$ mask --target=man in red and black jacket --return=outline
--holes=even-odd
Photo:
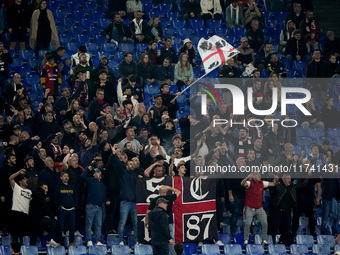
[[[45,66],[44,66],[40,76],[41,76],[41,83],[44,89],[49,89],[49,95],[56,96],[58,96],[58,90],[60,87],[62,82],[61,73],[58,66],[57,65],[54,61],[54,57],[51,55],[49,55],[45,58],[47,58],[47,62]]]

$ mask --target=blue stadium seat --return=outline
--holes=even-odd
[[[114,57],[114,55],[113,55],[108,51],[97,51],[98,61],[99,64],[99,60],[101,56],[105,56],[109,59],[110,59]],[[94,62],[94,59],[93,60]]]
[[[165,18],[169,21],[175,20],[179,19],[180,13],[178,12],[165,12]]]
[[[269,77],[269,71],[266,69],[262,69],[261,72],[261,77],[265,77],[265,78]]]
[[[309,128],[308,133],[308,135],[314,138],[316,138],[320,136],[322,136],[326,133],[325,132],[323,128]]]
[[[111,53],[114,54],[117,50],[116,44],[114,43],[109,42],[105,42],[101,44],[101,49],[102,51],[106,51]]]
[[[79,9],[79,1],[67,1],[66,3],[66,7],[70,10],[74,10]]]
[[[204,21],[201,19],[190,19],[189,22],[189,27],[193,29],[196,29],[204,27]]]
[[[279,44],[279,39],[281,31],[280,29],[276,27],[271,27],[273,28],[269,28],[268,31],[268,35],[270,35],[272,37],[273,41],[272,43]]]
[[[119,51],[117,51],[114,56],[114,60],[115,59],[119,62],[123,61],[124,59],[124,53],[123,53]]]
[[[97,9],[97,3],[94,1],[86,1],[85,7],[84,9],[88,11],[93,11]]]
[[[88,43],[85,43],[87,50],[87,51],[92,52],[94,52],[98,50],[98,44],[96,43],[90,42],[86,42]]]
[[[152,246],[150,245],[136,244],[134,247],[134,253],[140,255],[147,255],[152,254]]]
[[[94,246],[90,246],[89,249],[89,254],[99,255],[103,255],[107,254],[107,246],[105,245],[92,245]]]
[[[119,241],[120,242],[118,238],[118,237],[112,235],[108,235],[107,238],[107,245],[110,247],[114,245],[119,245]]]
[[[13,70],[17,71],[23,64],[23,60],[18,58],[14,58],[13,61],[13,62],[10,66]]]
[[[93,39],[94,42],[98,44],[104,43],[106,40],[105,36],[101,33],[100,34],[96,34]]]
[[[330,141],[331,146],[332,144],[335,140],[335,144],[339,145],[338,141],[339,143],[339,141],[338,137],[325,136],[323,135],[321,136],[319,136],[317,140],[319,145],[321,145],[323,141],[327,140]]]
[[[67,42],[65,49],[66,47],[66,51],[72,52],[76,52],[78,51],[78,47],[76,43],[70,42],[68,44]]]
[[[26,81],[30,84],[36,84],[40,82],[40,76],[36,74],[27,74],[26,77]]]
[[[313,139],[311,137],[307,136],[300,136],[302,137],[297,137],[297,144],[301,145],[302,146],[311,146],[313,143]]]
[[[74,25],[70,27],[69,30],[69,31],[75,35],[83,33],[84,31],[83,27],[79,25]]]
[[[127,255],[130,254],[130,249],[128,245],[122,245],[116,244],[118,245],[112,245],[111,248],[111,254]]]
[[[335,245],[334,248],[334,252],[336,252],[340,251],[340,245]]]
[[[238,233],[233,236],[234,244],[238,244],[243,245],[244,241],[244,237],[243,233]],[[250,239],[248,241],[251,245],[251,239]]]
[[[119,46],[119,50],[123,52],[128,52],[128,51],[133,53],[135,51],[134,48],[134,44],[130,43],[120,43]]]
[[[86,246],[69,246],[68,250],[68,254],[71,255],[78,255],[87,254]]]
[[[92,26],[94,23],[94,19],[89,17],[83,17],[80,21],[81,26],[85,28],[86,28],[87,32],[88,30],[87,28]]]
[[[194,31],[195,35],[199,37],[206,37],[210,34],[210,30],[208,28],[202,27],[200,28],[196,28]]]
[[[224,37],[228,35],[229,33],[229,29],[227,28],[221,27],[217,27],[219,28],[215,28],[213,33],[216,35],[221,36],[219,37]]]
[[[67,43],[71,42],[73,36],[68,33],[59,33],[59,40],[62,45],[66,45]]]
[[[183,255],[188,255],[195,254],[199,251],[197,251],[197,247],[195,243],[183,243],[184,248]]]
[[[222,20],[208,20],[207,23],[207,27],[210,29],[216,29],[222,27]]]
[[[312,252],[317,254],[320,255],[330,254],[331,252],[330,247],[328,245],[324,244],[314,244],[312,247]]]
[[[171,28],[165,28],[163,29],[164,33],[164,36],[173,36],[176,30],[177,29]]]
[[[22,245],[29,246],[30,244],[30,236],[24,236],[22,239]]]
[[[229,36],[225,36],[226,41],[230,44],[234,44],[236,40],[236,37],[233,35],[227,35]]]
[[[258,255],[264,254],[264,249],[262,245],[258,244],[249,244],[247,245],[246,246],[246,252],[247,254]]]
[[[107,18],[100,18],[99,20],[99,24],[102,29],[105,29],[108,25],[112,23],[112,20]]]
[[[12,255],[10,245],[1,245],[0,248],[0,254],[3,255]]]
[[[219,238],[223,244],[230,244],[231,242],[231,238],[229,234],[225,233],[219,233]]]
[[[150,95],[154,95],[152,96],[159,94],[160,94],[159,86],[157,85],[145,85],[144,88],[144,92]]]
[[[25,245],[21,246],[21,251],[20,251],[22,255],[37,255],[39,254],[38,249],[38,247],[36,246]]]
[[[261,244],[262,242],[262,236],[260,234],[256,234],[255,237],[255,244]],[[267,235],[267,239],[266,240],[268,244],[273,244],[273,240],[271,235]]]
[[[69,13],[69,11],[65,9],[59,9],[55,11],[54,14],[55,18],[60,19],[64,19]]]
[[[146,43],[137,43],[136,46],[136,50],[137,52],[141,52],[144,53],[148,46],[148,44]]]
[[[66,254],[65,247],[63,246],[61,246],[54,248],[51,246],[47,246],[47,255],[64,255]]]
[[[286,246],[283,244],[269,244],[268,247],[268,253],[273,255],[277,255],[286,254]]]
[[[164,3],[160,3],[162,4],[158,4],[158,10],[165,13],[167,12],[171,12],[173,8],[172,4]]]
[[[147,15],[151,20],[152,17],[157,16],[161,19],[161,18],[165,16],[165,14],[161,12],[157,11],[150,11],[150,13],[149,11]]]
[[[306,65],[307,62],[302,60],[298,61],[293,61],[293,63],[292,67],[295,69],[305,69]]]
[[[233,255],[241,255],[242,253],[242,248],[240,244],[228,244],[224,245],[224,254]]]
[[[246,32],[246,28],[240,27],[235,27],[231,29],[232,35],[233,35],[238,38],[244,37]]]
[[[66,16],[63,20],[63,25],[70,27],[71,26],[75,24],[76,22],[76,20],[74,16]]]
[[[76,19],[77,20],[79,21],[80,20],[86,15],[86,11],[84,10],[82,10],[78,8],[76,9],[72,9],[74,10],[72,14],[70,15],[73,15]]]
[[[156,9],[156,5],[152,3],[143,3],[143,8],[146,13],[154,11]]]
[[[213,255],[218,254],[220,253],[219,246],[216,244],[204,244],[201,246],[202,254]]]
[[[35,53],[34,50],[19,50],[19,58],[22,59],[26,59],[24,60],[30,59],[35,57]]]
[[[189,37],[189,36],[193,34],[193,30],[189,28],[183,28],[181,29],[179,28],[175,31],[177,32],[177,36],[179,36],[183,38]]]
[[[65,31],[65,27],[66,29],[65,25],[61,24],[56,26],[58,34],[64,33]]]
[[[176,29],[181,29],[186,28],[186,25],[185,20],[172,20],[172,27]]]
[[[304,136],[304,132],[302,128],[301,127],[297,127],[296,130],[296,135],[299,136]]]
[[[311,248],[314,243],[313,236],[311,235],[297,235],[296,238],[296,243],[298,244],[302,244],[307,245],[307,247]]]
[[[328,128],[327,130],[328,136],[334,137],[339,136],[340,136],[340,128]]]
[[[81,33],[83,34],[77,34],[75,38],[75,42],[80,44],[84,44],[90,41],[90,36],[89,34],[85,34]]]

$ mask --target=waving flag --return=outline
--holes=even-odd
[[[202,60],[206,74],[210,72],[224,63],[231,58],[237,55],[240,52],[222,38],[218,36],[214,35],[207,40],[201,38],[198,44],[198,50]]]

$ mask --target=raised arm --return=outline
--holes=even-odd
[[[13,174],[9,177],[9,181],[12,189],[14,189],[15,183],[14,179],[19,175],[21,174],[25,174],[26,172],[26,170],[24,169],[20,169],[20,170]]]

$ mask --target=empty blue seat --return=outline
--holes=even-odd
[[[340,251],[340,245],[335,245],[334,248],[334,252],[336,252]]]
[[[317,254],[319,255],[323,255],[330,254],[331,252],[331,250],[329,246],[325,244],[314,244],[312,247],[312,252]]]
[[[320,136],[322,136],[326,133],[325,132],[323,128],[309,128],[308,133],[308,135],[314,138],[316,138]]]
[[[110,55],[112,54],[108,51],[97,51],[97,55],[99,60],[101,56],[105,56],[109,59],[110,59],[115,55]]]
[[[224,254],[233,255],[241,255],[242,253],[242,248],[240,244],[228,244],[224,245]]]
[[[207,27],[209,27],[211,29],[216,29],[222,26],[222,20],[208,20],[207,23]]]
[[[47,255],[64,255],[66,254],[65,247],[63,246],[59,246],[55,248],[54,248],[51,246],[47,246]]]
[[[262,245],[258,244],[249,244],[247,245],[246,246],[246,252],[247,254],[258,255],[264,254],[264,249]]]
[[[198,251],[197,252],[197,248],[196,244],[192,243],[183,243],[184,249],[183,254],[186,255],[196,254]]]
[[[22,245],[29,246],[30,244],[30,236],[24,236],[22,239]]]
[[[204,244],[201,246],[202,252],[202,254],[213,255],[218,254],[220,253],[219,246],[216,244]]]
[[[231,29],[232,35],[233,35],[238,38],[244,37],[246,32],[246,28],[242,27],[235,27]]]
[[[79,21],[80,20],[85,16],[86,12],[85,10],[82,10],[78,8],[76,9],[72,9],[74,10],[72,14],[76,19],[77,20]]]
[[[228,35],[229,31],[229,29],[227,28],[221,27],[216,28],[214,30],[214,34],[220,36],[220,37],[224,37]],[[210,21],[209,19],[208,21]]]
[[[199,37],[206,37],[210,34],[210,30],[209,29],[204,27],[199,27],[201,28],[196,28],[194,31],[195,35]]]
[[[66,51],[72,52],[76,52],[78,51],[78,47],[76,43],[70,42],[68,44],[67,42],[65,49],[66,47]]]
[[[120,241],[119,241],[118,237],[112,235],[108,235],[107,238],[107,245],[110,247],[114,245],[118,245]]]
[[[244,237],[243,233],[238,233],[233,236],[234,242],[234,244],[238,244],[243,245],[244,241]],[[251,245],[251,239],[250,239],[248,241]]]
[[[79,1],[67,1],[66,5],[69,10],[75,10],[79,8]]]
[[[176,29],[181,29],[186,28],[186,25],[185,20],[172,20],[172,27]]]
[[[171,12],[173,7],[172,4],[166,3],[160,3],[162,4],[158,4],[158,10],[165,13],[167,12]]]
[[[72,36],[68,33],[59,33],[59,40],[62,45],[64,45],[68,43],[72,40]]]
[[[148,46],[148,44],[144,43],[137,43],[136,46],[136,51],[139,52],[140,52],[144,53]]]
[[[262,242],[262,236],[260,234],[256,234],[255,237],[255,244],[261,244]],[[268,244],[273,244],[272,236],[271,235],[267,235],[267,239],[266,240]]]
[[[116,52],[117,48],[115,43],[107,42],[105,42],[101,44],[101,50],[103,51],[107,51],[112,53],[113,55]]]
[[[76,43],[83,44],[84,44],[90,41],[90,35],[88,34],[77,34],[75,38]]]
[[[130,249],[128,245],[112,245],[111,248],[111,254],[127,255],[130,254]]]
[[[196,29],[204,27],[204,21],[201,19],[190,19],[189,21],[189,25],[192,29]]]
[[[163,29],[164,31],[164,36],[173,36],[176,30],[177,29],[171,28],[165,28]]]
[[[40,82],[40,76],[36,74],[27,74],[26,77],[26,81],[30,84],[36,84]]]
[[[65,9],[59,9],[55,11],[54,14],[55,18],[62,19],[64,19],[69,13],[69,11]]]
[[[156,9],[156,5],[152,3],[143,3],[143,8],[146,13],[154,11]]]
[[[99,20],[99,24],[102,29],[105,29],[108,25],[112,23],[112,20],[107,18],[102,18]]]
[[[340,129],[338,128],[328,128],[327,131],[328,135],[332,137],[340,136]]]
[[[93,39],[94,42],[99,44],[105,42],[106,40],[105,36],[101,33],[100,34],[96,34]]]
[[[134,49],[134,44],[130,43],[120,43],[119,46],[119,50],[123,52],[132,52],[136,51]]]
[[[3,255],[12,255],[12,254],[11,250],[10,245],[1,245],[0,248],[0,254]]]
[[[10,245],[12,241],[12,236],[8,235],[4,236],[2,236],[1,243],[3,246]]]
[[[94,1],[86,1],[85,8],[85,10],[92,11],[94,11],[97,7],[97,3]]]
[[[85,42],[86,47],[89,52],[94,52],[98,50],[98,44],[96,43],[91,42],[87,42],[86,44]]]
[[[314,240],[312,235],[297,235],[296,238],[296,243],[298,244],[302,244],[307,245],[307,247],[311,248],[314,243]]]
[[[39,254],[38,249],[38,247],[36,246],[25,245],[21,246],[21,251],[20,251],[22,255],[37,255]]]
[[[87,29],[85,30],[89,30],[87,28],[93,25],[94,23],[94,19],[89,17],[83,17],[80,21],[81,26],[85,28]]]
[[[87,251],[85,246],[69,246],[68,250],[68,254],[71,255],[78,255],[87,254]]]
[[[80,25],[74,25],[69,28],[70,32],[74,34],[75,35],[83,33],[84,31],[83,27]]]
[[[150,245],[136,244],[134,247],[134,253],[140,255],[148,255],[153,253],[152,250],[152,246]]]
[[[293,61],[293,63],[292,67],[295,69],[305,69],[306,65],[306,61],[301,60],[299,61]]]
[[[99,255],[103,255],[107,254],[107,246],[105,245],[92,245],[94,246],[89,246],[89,254]]]
[[[180,13],[178,12],[165,12],[165,16],[168,21],[172,21],[173,20],[179,19]]]
[[[19,58],[22,59],[30,59],[35,57],[35,54],[33,50],[19,50]]]
[[[286,246],[283,244],[269,244],[268,247],[268,253],[274,255],[278,255],[285,254],[286,252]]]
[[[303,136],[301,137],[297,137],[297,144],[301,145],[302,146],[311,146],[313,143],[313,139],[311,137],[307,136]]]
[[[157,85],[145,85],[144,88],[144,92],[150,95],[156,95],[160,93],[159,86]]]

